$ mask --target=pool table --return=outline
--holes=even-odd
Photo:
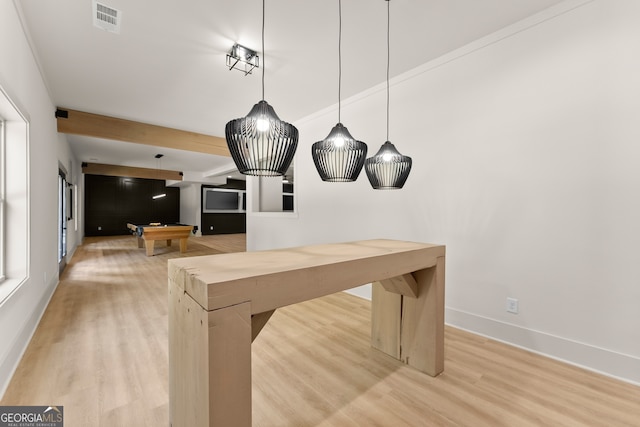
[[[181,224],[160,224],[154,223],[147,225],[139,225],[128,223],[127,227],[137,238],[139,248],[143,248],[143,240],[147,256],[152,256],[154,251],[154,245],[156,240],[166,240],[167,246],[171,246],[172,239],[180,239],[180,252],[183,253],[187,251],[187,239],[194,229],[194,226]]]

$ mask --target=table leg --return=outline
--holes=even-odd
[[[400,360],[400,348],[402,309],[402,301],[403,295],[396,293],[386,291],[380,282],[372,282],[371,342],[372,347],[381,351],[396,359]]]
[[[154,245],[155,241],[153,240],[145,240],[147,239],[144,240],[146,252],[147,257],[148,256],[152,256],[154,251]]]
[[[180,238],[180,252],[183,253],[187,251],[187,238]]]
[[[251,345],[252,335],[250,302],[211,311],[206,311],[182,290],[172,284],[170,279],[169,314],[169,350],[170,422],[173,427],[251,427]]]
[[[170,247],[171,245],[172,240],[171,239],[167,239],[166,241],[167,247]]]
[[[372,328],[371,343],[373,347],[431,376],[436,376],[444,370],[444,296],[445,274],[445,257],[438,257],[434,267],[411,273],[417,284],[417,297],[388,291],[379,282],[374,282],[372,293]]]
[[[418,298],[403,297],[402,315],[401,360],[411,366],[432,376],[436,376],[444,371],[444,296],[445,274],[445,257],[439,257],[435,267],[419,271],[413,273],[418,285]]]
[[[251,310],[251,304],[248,302],[226,308],[209,312],[209,379],[209,395],[210,427],[252,427],[252,408],[251,351],[252,333]]]
[[[143,248],[144,242],[142,238],[140,237],[136,237],[137,239],[138,248]]]

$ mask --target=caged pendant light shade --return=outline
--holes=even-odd
[[[317,142],[312,145],[312,157],[317,170],[322,180],[328,182],[351,182],[357,179],[364,165],[367,152],[367,146],[364,142],[356,140],[343,125],[340,121],[341,64],[341,35],[342,29],[341,6],[341,1],[339,0],[339,35],[338,39],[339,67],[338,102],[338,122],[331,130],[329,134],[324,140]]]
[[[298,137],[298,130],[291,124],[281,121],[271,106],[266,101],[262,100],[255,104],[246,117],[233,120],[227,123],[225,133],[227,144],[233,159],[240,173],[247,175],[266,176],[281,176],[285,174],[293,159],[297,147]]]
[[[341,123],[337,123],[332,129],[329,134],[324,140],[314,143],[312,147],[312,156],[317,170],[322,180],[329,182],[348,182],[355,181],[363,168],[367,152],[367,147],[365,143],[354,139],[345,127]]]
[[[389,81],[390,45],[389,41],[390,25],[390,10],[389,6],[390,0],[385,0],[387,4],[387,76],[386,80],[387,102],[386,121],[387,119],[387,140],[373,157],[366,159],[365,164],[365,170],[370,183],[374,189],[401,189],[404,185],[408,177],[412,167],[412,161],[411,157],[400,154],[395,147],[389,140]]]
[[[298,143],[298,131],[296,127],[279,119],[273,108],[264,99],[264,75],[265,71],[264,44],[265,0],[263,0],[262,43],[263,64],[262,71],[262,100],[255,104],[246,117],[229,121],[226,125],[225,130],[226,141],[233,160],[240,173],[247,175],[262,176],[281,176],[285,174],[293,159]]]
[[[399,153],[395,147],[390,141],[386,141],[379,150],[373,157],[367,159],[365,163],[365,170],[371,185],[375,189],[401,189],[408,178],[412,165],[412,159]]]

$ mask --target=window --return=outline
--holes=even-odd
[[[29,184],[28,161],[29,131],[28,118],[5,91],[0,85],[0,244],[0,275],[2,279],[0,283],[0,305],[22,284],[28,279],[29,252]]]
[[[5,155],[4,120],[0,116],[0,282],[4,281],[5,277],[4,272],[4,267],[5,259],[4,255],[5,251],[5,235],[4,231],[5,223],[4,219],[5,203],[4,175],[5,167],[4,168]]]

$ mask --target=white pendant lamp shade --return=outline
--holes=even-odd
[[[247,175],[264,176],[283,176],[290,166],[297,148],[298,140],[298,131],[296,127],[279,119],[273,108],[266,101],[262,100],[253,106],[247,117],[232,120],[227,123],[225,130],[226,141],[232,157],[240,173]]]

